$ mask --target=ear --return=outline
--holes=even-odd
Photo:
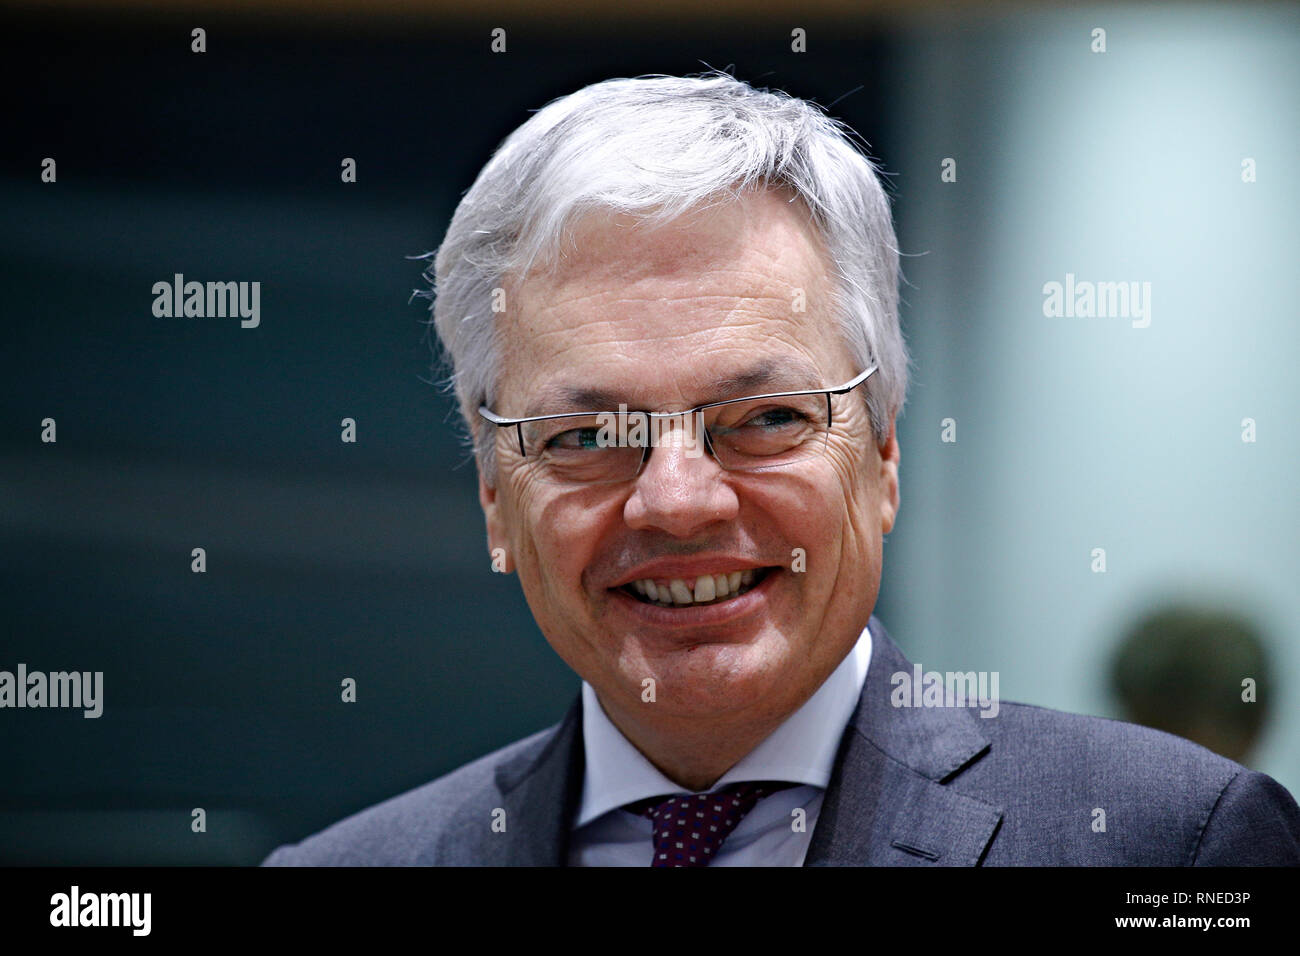
[[[882,492],[880,499],[882,534],[888,534],[893,528],[900,505],[898,470],[900,458],[900,450],[896,435],[896,420],[891,422],[890,432],[886,441],[877,448],[880,459],[879,486]]]
[[[485,517],[489,555],[493,563],[493,568],[504,573],[513,573],[515,566],[509,545],[509,541],[499,501],[497,489],[488,485],[480,468],[479,473],[479,498]],[[503,563],[498,561],[498,557],[504,557]]]

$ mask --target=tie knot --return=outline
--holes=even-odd
[[[695,794],[679,794],[668,798],[656,797],[626,805],[625,809],[648,817],[653,823],[654,854],[651,865],[657,867],[690,867],[707,866],[716,855],[723,841],[762,797],[795,784],[775,781],[750,781],[733,784],[707,793]]]

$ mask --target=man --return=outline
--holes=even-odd
[[[835,123],[808,103],[720,76],[605,81],[545,107],[506,140],[463,199],[435,260],[435,318],[476,454],[491,557],[516,574],[546,640],[584,680],[582,694],[559,724],[272,854],[267,864],[706,865],[1251,864],[1300,862],[1300,809],[1279,784],[1185,741],[1131,725],[1017,705],[914,707],[899,686],[913,669],[872,614],[881,578],[882,543],[899,509],[897,415],[904,402],[908,359],[897,318],[897,253],[887,200],[872,167]]]

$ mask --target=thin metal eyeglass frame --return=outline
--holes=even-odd
[[[704,404],[679,412],[636,412],[652,419],[673,418],[699,414],[710,408],[751,401],[821,394],[825,394],[827,406],[827,428],[830,428],[833,412],[830,396],[848,393],[864,382],[877,370],[879,366],[872,366],[843,385],[826,389],[812,389],[755,395]],[[595,415],[612,413],[573,412],[520,418],[508,418],[497,415],[484,404],[478,408],[479,415],[489,422],[499,427],[514,426],[517,432],[521,458],[528,458],[522,434],[522,425],[537,421],[556,420],[566,418],[589,418]],[[643,468],[651,446],[647,444],[643,449],[641,461],[634,476]],[[718,460],[705,427],[706,446],[711,456]]]

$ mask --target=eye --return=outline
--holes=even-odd
[[[594,427],[581,427],[566,430],[557,434],[546,442],[546,449],[565,451],[573,451],[595,449],[599,448],[598,439],[599,429]]]
[[[735,427],[755,426],[763,429],[775,429],[806,422],[809,418],[802,412],[793,408],[781,406],[755,412]]]

